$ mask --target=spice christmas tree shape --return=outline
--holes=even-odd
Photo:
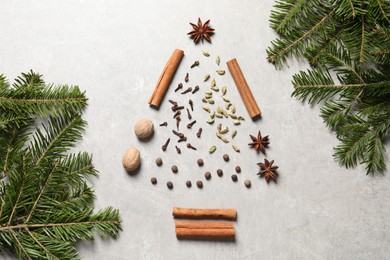
[[[264,159],[264,163],[261,162],[256,165],[260,166],[260,172],[256,175],[260,175],[260,177],[264,177],[267,183],[269,183],[270,180],[274,180],[276,182],[278,177],[278,173],[275,171],[280,167],[276,166],[273,166],[274,161],[273,159],[270,163],[267,159]]]
[[[92,188],[87,185],[85,178],[98,175],[92,163],[92,156],[86,152],[72,153],[66,153],[81,139],[86,123],[81,117],[81,113],[86,104],[87,99],[84,93],[77,87],[44,85],[41,75],[31,72],[16,79],[12,87],[7,85],[4,77],[0,75],[0,167],[1,171],[0,188],[0,250],[14,252],[22,259],[74,259],[79,257],[74,243],[78,240],[94,239],[94,230],[102,237],[117,236],[121,228],[118,210],[108,207],[95,213],[93,204],[94,194]],[[35,119],[38,115],[48,120],[41,129],[35,129]]]
[[[251,138],[253,142],[249,143],[248,145],[255,149],[257,151],[261,150],[265,155],[266,153],[266,149],[265,149],[269,144],[269,137],[268,135],[263,137],[262,136],[260,131],[258,131],[258,133],[257,137],[250,135],[250,139]]]
[[[198,22],[197,25],[192,23],[189,24],[193,27],[193,30],[186,35],[190,35],[193,38],[194,42],[194,43],[198,43],[201,40],[205,39],[209,42],[211,43],[211,38],[210,36],[214,33],[214,29],[210,27],[209,26],[210,20],[207,20],[203,25],[200,18],[198,18]]]

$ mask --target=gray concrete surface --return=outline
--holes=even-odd
[[[32,69],[44,74],[47,82],[76,84],[88,92],[89,106],[84,117],[89,123],[85,136],[78,148],[93,153],[96,167],[100,172],[100,178],[93,180],[97,195],[96,209],[111,205],[120,209],[123,222],[123,231],[118,239],[80,243],[78,247],[84,259],[390,259],[389,172],[382,176],[366,176],[363,167],[348,169],[339,166],[332,158],[332,147],[338,144],[334,134],[327,129],[319,116],[319,107],[308,107],[289,97],[292,91],[291,78],[293,74],[307,67],[305,63],[290,62],[290,67],[278,72],[266,60],[266,48],[275,35],[268,25],[268,18],[274,1],[205,1],[172,1],[73,1],[14,1],[1,1],[0,20],[0,71],[11,79],[23,72]],[[150,118],[157,124],[163,121],[173,124],[172,113],[166,101],[158,111],[149,108],[147,102],[163,67],[174,48],[182,48],[186,54],[172,84],[180,82],[194,60],[200,59],[201,67],[191,70],[191,84],[200,84],[205,73],[216,70],[213,56],[221,55],[223,69],[228,58],[237,58],[263,112],[263,119],[256,122],[247,121],[240,127],[235,143],[241,145],[241,154],[235,154],[228,145],[221,145],[214,135],[214,128],[205,123],[205,113],[200,108],[201,91],[194,97],[195,109],[194,116],[204,128],[204,134],[200,142],[191,136],[191,142],[199,148],[196,152],[183,148],[182,156],[177,156],[171,145],[166,153],[161,152],[160,146],[170,134],[168,129],[156,127],[156,133],[150,142],[140,143],[133,133],[134,123],[141,118]],[[176,240],[171,212],[173,206],[192,207],[235,207],[238,211],[236,243]],[[267,158],[273,159],[280,168],[280,178],[277,184],[267,184],[256,176],[258,169],[256,164],[265,157],[247,148],[248,134],[255,134],[259,129],[270,136],[271,143]],[[188,22],[195,22],[198,17],[211,19],[211,24],[216,30],[212,44],[195,45],[185,35],[191,29]],[[128,146],[138,146],[142,153],[142,168],[136,176],[126,174],[121,165],[122,155]],[[236,105],[238,112],[248,118],[247,113],[229,73],[223,77],[217,76],[217,83],[228,85],[228,94]],[[203,190],[195,188],[187,189],[184,184],[187,179],[194,181],[201,179],[205,170],[213,171],[212,181],[205,181]],[[230,175],[238,163],[243,169],[238,183],[231,182]],[[168,96],[184,102],[189,97],[174,94],[171,87]],[[164,159],[164,166],[157,169],[153,160],[160,155]],[[218,151],[210,157],[207,152],[210,144],[218,144]],[[219,167],[225,170],[225,175],[220,179],[213,173]],[[179,174],[173,175],[169,169],[172,164],[179,165]],[[232,159],[226,164],[221,157],[225,149]],[[252,180],[252,189],[246,189],[242,183],[244,179]],[[202,168],[196,167],[196,159],[202,157],[206,165]],[[208,60],[200,54],[203,48],[213,54]],[[159,183],[155,187],[150,184],[150,176],[157,176]],[[169,191],[164,183],[171,179],[176,187]]]

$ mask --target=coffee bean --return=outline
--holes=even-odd
[[[173,189],[173,183],[169,181],[167,182],[167,186],[169,189]]]
[[[201,182],[200,180],[196,182],[197,187],[201,189],[203,188],[203,185],[202,180]]]
[[[161,166],[163,163],[163,162],[161,158],[157,158],[156,161],[155,160],[157,166]]]
[[[206,172],[204,175],[206,180],[212,179],[211,178],[211,173],[210,172]]]
[[[224,154],[223,157],[224,161],[227,161],[225,162],[229,161],[229,155],[228,154]]]
[[[177,173],[178,171],[178,167],[175,165],[174,164],[171,168],[171,169],[173,173]]]
[[[236,172],[239,173],[241,172],[241,167],[240,166],[236,166],[235,169]]]
[[[217,170],[217,175],[220,177],[224,176],[223,175],[223,171],[220,169]]]
[[[186,185],[189,189],[192,185],[191,181],[187,181],[186,184]]]
[[[231,177],[234,183],[235,182],[238,180],[237,175],[233,174]]]
[[[250,188],[251,186],[251,181],[250,180],[246,180],[245,179],[244,184],[247,188]]]
[[[203,166],[204,164],[204,163],[203,159],[199,159],[198,158],[197,163],[199,166]]]
[[[151,182],[153,185],[157,184],[157,179],[154,177],[151,178]]]

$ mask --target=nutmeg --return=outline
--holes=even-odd
[[[125,153],[123,157],[122,163],[124,168],[127,170],[125,171],[131,172],[135,170],[139,167],[140,163],[140,152],[137,148],[133,147],[130,147]]]
[[[141,119],[136,123],[134,127],[134,131],[136,135],[139,139],[146,139],[150,137],[153,134],[154,130],[154,126],[152,121],[148,119]]]

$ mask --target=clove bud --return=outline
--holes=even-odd
[[[184,109],[184,106],[180,106],[176,105],[175,107],[175,105],[171,107],[172,111],[175,112],[179,110]]]
[[[194,120],[194,121],[188,124],[187,127],[189,129],[193,128],[192,127],[196,122],[196,120]]]
[[[181,119],[180,115],[176,117],[176,123],[177,129],[179,132],[179,126]]]
[[[181,111],[180,110],[178,111],[174,114],[173,118],[175,118],[180,115],[181,115]]]
[[[199,90],[199,86],[197,86],[199,85],[195,86],[194,91],[193,89],[192,94],[194,94]]]
[[[187,82],[189,81],[189,74],[187,72],[184,80],[186,81],[184,82]]]
[[[185,90],[186,91],[181,92],[181,94],[185,94],[191,92],[192,91],[192,87],[190,87]]]
[[[174,134],[180,138],[183,138],[184,136],[184,134],[176,131],[174,130],[172,130],[173,134]]]
[[[167,122],[163,122],[163,123],[158,126],[167,126],[168,125]]]
[[[198,66],[199,66],[200,62],[199,61],[195,61],[191,66],[191,68]]]
[[[167,148],[169,144],[170,140],[170,138],[168,138],[165,144],[162,146],[162,150],[165,151],[166,151]]]
[[[179,104],[177,102],[170,99],[171,100],[167,100],[173,105],[176,106]]]
[[[200,138],[202,133],[202,128],[199,128],[199,129],[196,135],[197,135],[198,138]]]
[[[181,149],[177,146],[175,146],[176,150],[178,154],[181,154]]]
[[[183,84],[181,83],[179,83],[177,87],[174,91],[176,92],[181,89],[183,88]]]
[[[187,138],[185,136],[181,137],[178,141],[179,142],[183,142],[187,141]]]
[[[188,119],[191,120],[192,118],[191,114],[190,113],[188,108],[186,109],[187,111]]]
[[[189,100],[189,104],[191,108],[191,111],[193,111],[193,102],[190,98]]]
[[[189,143],[187,143],[187,147],[190,149],[197,150],[196,148]]]

